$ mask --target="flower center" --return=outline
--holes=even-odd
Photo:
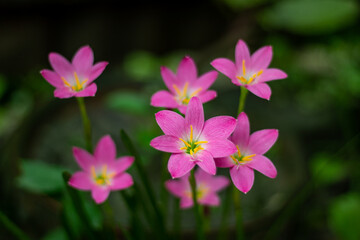
[[[78,76],[76,72],[74,72],[75,85],[71,85],[64,77],[61,77],[61,78],[65,85],[66,86],[77,92],[83,90],[84,88],[84,86],[88,80],[89,79],[84,79],[81,83]]]
[[[109,185],[111,184],[110,180],[112,180],[112,179],[116,174],[115,172],[109,173],[107,171],[107,165],[103,165],[102,170],[100,174],[95,171],[95,167],[93,165],[91,168],[91,172],[93,179],[97,185],[102,185],[100,186]]]
[[[193,139],[193,128],[191,124],[190,126],[190,140],[188,141],[183,140],[185,139],[179,138],[182,142],[183,142],[185,146],[180,148],[180,150],[185,150],[186,153],[191,155],[192,156],[198,152],[199,151],[205,149],[200,145],[203,144],[208,143],[208,141],[197,141]]]
[[[176,84],[173,84],[173,88],[174,88],[177,94],[176,99],[180,104],[187,105],[192,97],[196,96],[202,89],[203,88],[199,88],[190,94],[189,95],[188,88],[189,82],[186,82],[182,91],[179,88]]]
[[[203,184],[200,184],[196,186],[196,195],[198,200],[201,199],[206,196],[210,189],[207,185]],[[186,193],[184,193],[187,197],[192,199],[192,193],[191,189],[186,191],[184,192]]]
[[[245,60],[243,60],[242,63],[242,76],[236,76],[236,77],[242,84],[246,84],[246,85],[250,84],[258,77],[263,73],[263,70],[258,71],[258,72],[251,75],[246,75],[246,71]]]
[[[254,154],[246,156],[241,155],[241,152],[238,145],[236,145],[237,151],[238,152],[230,156],[236,165],[242,165],[253,160],[252,158],[257,155],[255,154]]]

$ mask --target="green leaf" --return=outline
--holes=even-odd
[[[31,160],[25,160],[21,162],[22,175],[17,179],[18,186],[22,188],[32,192],[39,193],[52,193],[59,192],[63,188],[62,171],[64,171],[63,167],[56,166],[43,162]]]
[[[117,110],[124,112],[135,114],[147,114],[150,108],[150,99],[145,99],[142,95],[138,93],[128,92],[115,92],[110,94],[109,95],[106,100],[106,103],[109,108]]]
[[[360,220],[360,195],[357,193],[350,193],[340,197],[336,199],[330,207],[329,212],[329,224],[331,229],[338,235],[338,239],[349,240],[356,240],[360,239],[360,230],[359,226]]]
[[[355,21],[358,14],[358,4],[352,0],[296,0],[292,1],[283,1],[279,2],[272,7],[266,10],[259,15],[260,22],[266,27],[272,27],[281,29],[285,29],[291,32],[302,34],[320,34],[333,32],[346,26]]]
[[[333,156],[325,154],[319,154],[312,159],[310,163],[310,166],[313,177],[317,183],[322,184],[331,184],[336,182],[342,179],[346,174],[346,167],[344,164],[344,162],[339,159],[338,159]]]
[[[51,231],[43,238],[41,239],[44,240],[67,240],[68,238],[64,229],[62,228],[56,228],[56,229]]]

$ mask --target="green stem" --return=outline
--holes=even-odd
[[[30,238],[17,226],[4,214],[0,211],[0,221],[5,228],[15,236],[16,236],[17,239],[24,240],[29,240]]]
[[[160,232],[159,233],[161,237],[166,237],[164,220],[162,212],[159,207],[157,201],[156,201],[154,192],[150,183],[150,180],[142,164],[142,161],[138,152],[135,148],[132,142],[129,137],[124,130],[120,130],[120,134],[123,142],[125,146],[128,150],[132,156],[134,156],[136,160],[134,161],[136,169],[138,172],[142,182],[144,186],[150,201],[155,213],[157,220],[157,222],[156,222],[159,227]]]
[[[228,187],[225,194],[226,194],[225,197],[224,203],[222,204],[223,208],[221,219],[220,228],[219,234],[217,239],[220,240],[227,239],[227,233],[226,228],[228,225],[228,220],[229,212],[230,208],[229,207],[231,203],[232,189],[231,187]]]
[[[191,188],[193,201],[194,205],[194,209],[196,220],[196,229],[197,239],[199,240],[203,240],[205,239],[204,230],[203,220],[202,215],[200,211],[199,205],[197,199],[196,185],[196,181],[195,177],[194,170],[191,170],[191,174],[189,180]]]
[[[180,204],[180,200],[177,198],[176,197],[174,204],[173,224],[174,238],[172,239],[176,240],[180,239],[181,227],[181,217]]]
[[[245,106],[246,98],[248,91],[245,87],[240,87],[241,91],[239,99],[238,114],[238,115],[242,112],[244,111]]]
[[[87,151],[92,152],[92,139],[91,124],[89,119],[87,113],[84,101],[84,98],[80,97],[75,98],[77,99],[78,103],[82,118],[83,123],[84,135],[86,143],[86,147]]]
[[[240,192],[234,185],[233,188],[233,198],[235,210],[236,224],[235,229],[236,227],[236,239],[239,240],[243,240],[245,239],[244,235],[243,224],[243,218],[242,214],[241,201]]]
[[[164,214],[164,222],[166,222],[166,215],[168,204],[168,196],[169,196],[168,192],[165,187],[165,184],[164,184],[167,179],[169,179],[169,174],[167,170],[167,162],[169,158],[169,154],[167,153],[162,153],[161,173],[161,180],[160,185],[161,183],[160,190],[160,197],[161,201],[162,211]]]

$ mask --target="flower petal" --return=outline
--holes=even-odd
[[[271,46],[266,46],[257,50],[251,57],[251,69],[256,72],[258,71],[267,69],[271,62],[273,53],[272,48]]]
[[[216,176],[216,177],[211,179],[211,189],[214,193],[215,192],[219,191],[227,187],[230,183],[229,179],[227,177],[223,176]]]
[[[163,110],[155,114],[155,118],[160,128],[161,128],[165,135],[171,135],[177,137],[182,137],[184,133],[184,129],[185,121],[183,117],[177,113],[172,111],[167,110]]]
[[[246,165],[260,172],[266,176],[270,178],[275,178],[277,175],[277,171],[273,163],[266,157],[262,155],[258,155],[254,156],[252,161],[248,162]]]
[[[157,150],[172,153],[180,153],[184,151],[179,149],[185,146],[184,145],[179,138],[174,136],[168,135],[161,135],[151,140],[150,145],[151,146]]]
[[[252,187],[254,180],[254,173],[252,169],[247,167],[248,166],[243,166],[237,165],[239,166],[234,166],[234,167],[230,169],[230,175],[233,182],[236,187],[237,188],[241,191],[245,193],[247,193]]]
[[[249,120],[245,112],[241,112],[243,113],[240,113],[237,120],[237,124],[232,136],[231,137],[232,142],[239,146],[240,149],[243,149],[247,147],[248,145],[249,138],[250,134],[250,127]]]
[[[212,90],[208,90],[210,91],[203,92],[196,96],[200,99],[200,101],[203,103],[207,102],[215,98],[217,95],[216,91]]]
[[[210,71],[202,75],[197,79],[193,85],[193,88],[201,88],[202,91],[206,91],[215,81],[218,75],[218,72],[214,71]]]
[[[196,154],[196,164],[203,170],[208,173],[212,175],[215,175],[216,173],[216,167],[215,162],[212,155],[207,151],[205,150],[203,150]]]
[[[151,100],[151,106],[158,107],[173,108],[177,108],[179,104],[176,102],[173,95],[167,91],[163,90],[161,90],[152,95]]]
[[[187,82],[192,83],[190,82],[194,82],[197,78],[197,69],[195,64],[192,58],[188,56],[185,56],[181,61],[178,67],[177,74],[178,80],[184,83]]]
[[[53,86],[59,88],[65,87],[64,86],[64,84],[62,80],[58,74],[50,70],[44,69],[45,70],[41,70],[40,73],[44,78],[47,82],[48,82]]]
[[[242,69],[243,60],[245,60],[246,68],[249,68],[250,64],[251,66],[250,57],[250,53],[249,49],[247,45],[244,41],[240,39],[237,44],[236,46],[235,53],[235,62],[238,69]]]
[[[100,187],[94,187],[92,190],[92,197],[95,201],[98,205],[99,204],[105,201],[108,197],[110,193],[110,190],[108,188]]]
[[[164,66],[161,66],[160,69],[161,75],[164,82],[167,87],[172,93],[176,94],[176,92],[173,86],[175,83],[177,86],[178,82],[176,75],[168,68]]]
[[[184,209],[187,208],[191,207],[193,206],[193,202],[192,198],[184,197],[183,196],[180,200],[180,207]]]
[[[232,117],[228,116],[218,116],[209,119],[205,122],[202,134],[206,139],[223,139],[221,138],[227,139],[231,134],[234,130],[236,125],[236,119]]]
[[[110,187],[111,190],[121,190],[129,187],[133,185],[133,179],[131,175],[127,173],[123,173],[123,174],[118,175],[112,179]]]
[[[57,53],[50,53],[49,56],[49,61],[52,67],[55,71],[57,73],[61,76],[59,77],[63,77],[66,79],[71,76],[72,78],[75,71],[74,67],[73,67],[69,61],[59,54]]]
[[[268,68],[270,69],[266,69],[259,78],[258,82],[267,82],[269,81],[282,79],[287,78],[287,74],[281,70],[280,69],[272,68]]]
[[[215,161],[216,166],[222,168],[227,168],[235,166],[235,164],[233,160],[229,157],[223,157],[221,158],[216,158],[214,159]]]
[[[278,137],[278,130],[276,129],[264,129],[266,130],[261,130],[253,133],[250,137],[248,147],[249,151],[254,154],[258,154],[261,155],[267,152],[273,145],[276,141]]]
[[[69,185],[77,189],[82,190],[91,190],[93,186],[93,183],[89,174],[85,172],[75,172],[71,177],[68,182]]]
[[[203,198],[198,199],[198,201],[200,204],[212,206],[218,206],[220,203],[220,199],[217,194],[213,193],[208,193],[210,194],[206,194]]]
[[[194,138],[196,139],[198,135],[199,134],[200,134],[203,128],[204,124],[204,115],[203,106],[199,98],[197,97],[192,97],[188,105],[187,110],[185,116],[185,125],[186,131],[190,131],[190,126],[192,126],[194,131]]]
[[[179,154],[172,154],[168,162],[168,169],[172,178],[178,178],[183,176],[189,172],[195,165],[195,161],[192,161],[190,155],[182,153],[177,153]]]
[[[89,170],[91,166],[95,164],[95,160],[93,156],[85,150],[77,147],[73,147],[73,154],[78,164],[83,170],[87,171]]]
[[[101,75],[104,70],[108,64],[108,62],[104,61],[96,63],[94,66],[91,67],[91,68],[88,81],[87,84],[90,84],[92,82]]]
[[[211,62],[211,65],[217,70],[232,80],[237,80],[236,77],[236,68],[234,63],[228,59],[224,58],[217,58]]]
[[[189,182],[187,181],[168,180],[167,180],[165,183],[165,186],[168,191],[174,195],[178,197],[184,197],[184,192],[190,187],[188,186],[186,186],[186,182],[189,186]]]
[[[119,173],[126,171],[133,163],[135,159],[134,157],[130,156],[124,156],[119,158],[113,163],[113,167],[116,172]]]
[[[97,91],[97,85],[94,83],[92,83],[92,84],[88,86],[84,89],[80,91],[75,93],[75,96],[78,97],[91,97],[95,96],[95,95]]]
[[[229,156],[235,153],[237,150],[236,146],[230,141],[226,139],[221,139],[217,140],[212,140],[205,144],[204,145],[206,150],[211,153],[211,154],[214,158],[218,158],[225,157]]]
[[[112,164],[116,157],[116,147],[114,142],[110,136],[111,135],[105,135],[107,136],[102,137],[97,144],[96,149],[95,147],[94,155],[97,161],[101,163],[105,163]]]
[[[271,90],[269,86],[265,83],[256,83],[258,84],[251,85],[247,87],[247,89],[257,96],[264,99],[269,100],[271,95]]]
[[[72,60],[72,63],[75,68],[77,73],[80,75],[85,74],[83,73],[88,73],[93,64],[94,58],[93,52],[91,48],[88,46],[83,46],[77,51]]]
[[[54,97],[61,98],[61,99],[73,97],[76,93],[77,92],[72,91],[70,88],[66,87],[62,87],[60,88],[56,88],[54,91]]]

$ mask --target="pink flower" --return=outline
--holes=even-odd
[[[217,77],[218,73],[215,71],[211,71],[206,73],[198,78],[197,75],[197,69],[195,64],[192,58],[187,56],[182,59],[179,65],[176,76],[170,69],[165,67],[161,67],[161,74],[165,84],[170,91],[162,90],[157,92],[152,96],[151,101],[151,105],[157,107],[163,107],[172,109],[177,107],[181,113],[185,114],[187,106],[191,98],[197,95],[202,103],[208,102],[216,97],[216,92],[208,89],[213,83]]]
[[[226,177],[222,176],[213,176],[205,172],[200,169],[198,169],[195,173],[196,187],[196,191],[198,203],[204,205],[217,206],[220,204],[220,200],[217,194],[217,192],[229,185],[229,181]],[[171,193],[180,198],[180,208],[190,208],[193,204],[192,193],[188,178],[189,178],[189,173],[178,180],[169,180],[164,183],[166,187]]]
[[[108,63],[107,61],[99,62],[93,65],[94,58],[92,49],[88,46],[84,46],[78,50],[73,58],[71,63],[58,53],[49,53],[49,61],[54,71],[45,69],[40,72],[45,79],[47,81],[56,88],[53,95],[58,98],[83,97],[94,96],[97,90],[96,84],[92,83],[103,71]]]
[[[236,152],[236,147],[228,138],[234,130],[236,125],[236,119],[229,116],[220,116],[211,118],[204,123],[204,116],[203,107],[198,97],[193,97],[190,101],[184,118],[180,115],[172,111],[166,110],[161,111],[155,114],[156,121],[165,134],[155,138],[151,141],[150,145],[156,149],[161,151],[173,153],[170,157],[168,164],[168,170],[173,178],[178,178],[183,176],[191,170],[196,164],[209,174],[215,175],[216,171],[215,163],[213,158],[226,157]]]
[[[231,79],[232,83],[236,85],[245,87],[254,94],[262,98],[269,100],[271,95],[271,89],[265,82],[279,79],[283,79],[287,77],[286,73],[279,69],[272,68],[268,68],[270,64],[273,54],[271,46],[266,46],[259,49],[251,56],[250,55],[249,49],[243,40],[239,40],[236,46],[235,53],[235,63],[225,58],[219,58],[212,61],[211,65],[216,69]]]
[[[217,167],[221,167],[230,168],[230,172],[231,178],[235,186],[242,192],[247,193],[252,187],[254,180],[254,169],[271,178],[275,178],[277,174],[277,170],[271,161],[267,157],[263,156],[273,145],[276,141],[278,136],[278,130],[274,129],[268,129],[257,131],[250,135],[250,129],[248,117],[245,113],[241,113],[238,117],[237,125],[233,134],[230,139],[237,146],[237,152],[233,155],[222,158],[215,159]]]
[[[73,152],[75,158],[82,170],[74,173],[68,182],[69,185],[80,190],[90,190],[92,193],[92,197],[97,204],[104,202],[108,197],[110,191],[122,190],[133,185],[133,180],[130,174],[125,172],[132,164],[135,158],[128,156],[126,156],[116,159],[116,148],[114,143],[110,136],[107,135],[101,138],[97,145],[93,156],[86,151],[80,148],[74,147]]]

